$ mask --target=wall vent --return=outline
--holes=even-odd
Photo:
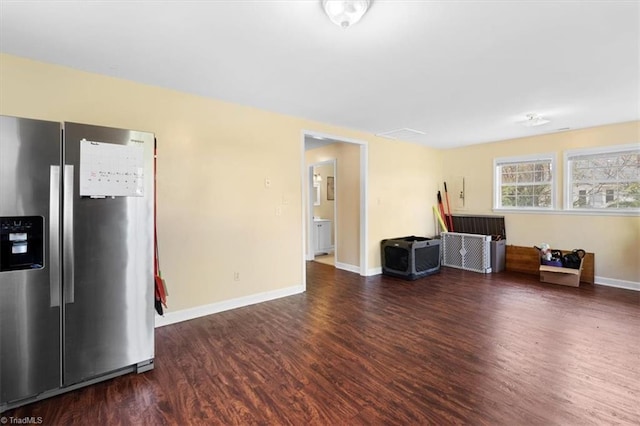
[[[376,136],[382,137],[395,140],[407,140],[421,136],[426,134],[424,132],[409,128],[401,128],[385,132],[377,133]]]

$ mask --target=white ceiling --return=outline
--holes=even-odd
[[[11,54],[315,120],[375,134],[408,127],[426,133],[409,140],[435,147],[458,146],[640,119],[640,4],[636,1],[375,1],[361,22],[345,31],[331,23],[322,11],[320,0],[188,1],[0,1],[0,51]],[[550,119],[552,123],[528,129],[516,123],[532,112]]]

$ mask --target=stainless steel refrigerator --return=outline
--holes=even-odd
[[[143,372],[153,368],[154,346],[154,222],[154,137],[152,133],[109,128],[75,123],[64,123],[0,116],[0,412],[34,401],[133,371]]]

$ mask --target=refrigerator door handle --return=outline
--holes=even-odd
[[[51,165],[50,168],[50,176],[49,225],[49,269],[50,291],[50,307],[60,307],[60,247],[59,242],[60,220],[60,167]]]
[[[63,201],[64,205],[63,212],[63,258],[64,300],[65,304],[74,303],[74,248],[73,225],[74,201],[74,165],[65,165],[63,177],[64,182],[63,189]]]

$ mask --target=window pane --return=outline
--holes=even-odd
[[[503,166],[502,169],[502,183],[515,183],[517,174],[516,176],[515,166]]]
[[[516,186],[503,186],[502,189],[502,193],[503,197],[508,196],[514,196],[516,193]]]
[[[634,148],[625,151],[591,154],[586,149],[584,154],[576,154],[569,156],[567,166],[570,170],[571,204],[571,208],[616,209],[640,209],[640,148]]]
[[[511,207],[516,206],[516,200],[515,196],[507,196],[502,198],[502,206],[505,207]]]
[[[510,162],[506,160],[504,164],[498,164],[496,170],[500,194],[498,198],[498,207],[520,208],[518,207],[530,208],[534,207],[552,208],[552,159],[547,160],[514,162]]]
[[[542,194],[538,196],[538,207],[551,207],[552,205],[552,199],[550,195],[550,190],[549,193]]]
[[[618,196],[615,200],[618,208],[640,208],[640,183],[635,182],[623,185],[620,185],[619,190]]]
[[[534,206],[533,197],[534,196],[524,195],[518,197],[518,206],[528,207],[532,207]]]
[[[518,175],[518,182],[521,183],[529,183],[533,182],[534,172],[532,171],[521,171]]]
[[[534,168],[535,164],[533,163],[521,163],[517,165],[517,168],[518,172],[529,172],[534,171]]]

